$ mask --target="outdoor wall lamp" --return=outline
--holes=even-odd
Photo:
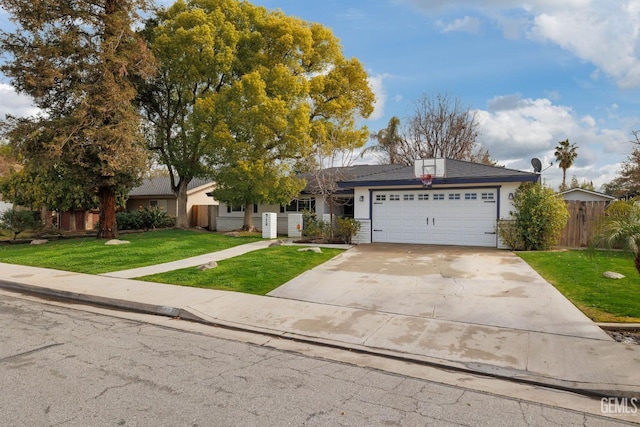
[[[509,200],[513,200],[514,198],[514,193],[509,193],[508,198]]]
[[[359,201],[362,202],[364,201],[364,196],[362,195],[359,196]]]

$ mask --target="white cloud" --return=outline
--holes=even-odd
[[[585,179],[594,181],[595,186],[600,186],[614,177],[619,161],[625,158],[631,148],[628,130],[620,129],[615,130],[598,127],[598,122],[590,115],[578,117],[570,106],[556,105],[549,99],[524,99],[517,94],[494,97],[488,104],[488,110],[475,110],[480,127],[479,141],[489,149],[490,154],[502,164],[518,169],[531,170],[530,159],[536,157],[542,160],[544,169],[554,161],[553,152],[558,142],[567,138],[578,146],[578,157],[573,168],[568,172],[569,176],[576,175],[580,182]],[[550,185],[557,186],[561,181],[561,171],[555,165],[546,171],[543,175]]]
[[[475,34],[479,33],[481,28],[481,23],[479,19],[474,17],[466,16],[460,19],[456,19],[451,22],[447,23],[441,22],[440,25],[442,27],[442,31],[446,33],[449,32],[464,32],[468,33]]]
[[[387,100],[387,93],[386,89],[384,85],[384,80],[390,76],[387,74],[369,74],[369,84],[371,88],[374,93],[376,99],[373,112],[368,119],[374,121],[384,117],[385,111],[385,104]]]
[[[429,14],[454,13],[458,11],[466,16],[452,21],[461,25],[466,19],[468,11],[473,10],[482,14],[502,28],[505,38],[517,38],[524,34],[533,40],[553,43],[595,66],[591,79],[599,79],[603,73],[614,79],[621,88],[640,88],[640,3],[636,0],[531,0],[524,4],[518,0],[487,0],[480,2],[472,0],[396,0]]]
[[[13,87],[7,84],[0,83],[0,99],[2,100],[0,103],[0,118],[4,118],[6,114],[9,115],[20,117],[36,115],[40,110],[34,106],[30,97],[18,94]]]

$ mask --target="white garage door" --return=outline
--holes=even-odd
[[[497,247],[497,239],[495,231],[497,212],[497,189],[464,189],[460,190],[425,190],[373,191],[372,232],[372,242],[476,246]]]

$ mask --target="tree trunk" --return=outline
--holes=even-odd
[[[640,249],[636,254],[634,261],[634,264],[636,269],[640,274]]]
[[[98,195],[100,204],[100,214],[99,229],[97,237],[100,239],[113,239],[117,237],[116,212],[116,200],[115,193],[112,188],[100,188]]]
[[[176,227],[178,228],[185,229],[189,228],[189,220],[187,212],[187,189],[188,183],[185,179],[181,179],[178,186],[176,194],[177,198],[177,210]]]
[[[245,204],[244,218],[242,230],[245,231],[255,232],[257,230],[253,223],[253,204],[249,203]]]

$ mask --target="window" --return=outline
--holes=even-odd
[[[399,201],[400,199],[400,195],[396,194],[393,194],[389,196],[389,200],[392,201]]]
[[[376,197],[376,201],[386,201],[386,195],[384,194],[377,194]]]
[[[227,213],[238,212],[243,212],[246,210],[245,209],[244,205],[228,205],[227,208]],[[253,213],[258,213],[258,207],[255,203],[253,206]]]
[[[310,198],[306,199],[296,199],[292,200],[290,204],[286,206],[281,206],[281,213],[288,212],[299,212],[308,211],[315,212],[316,206],[316,202],[315,198]]]
[[[158,201],[156,200],[150,200],[149,204],[151,208],[157,208],[158,206]]]
[[[452,193],[448,195],[448,199],[451,200],[460,200],[460,194],[458,193]]]
[[[482,200],[494,200],[494,193],[482,193],[481,196]]]
[[[404,194],[403,199],[405,201],[413,201],[414,199],[414,194]]]
[[[433,196],[433,200],[445,200],[445,198],[444,194],[434,194]]]
[[[465,200],[477,200],[477,193],[465,193]]]
[[[418,194],[418,200],[424,201],[425,200],[429,200],[429,195],[427,194]]]

